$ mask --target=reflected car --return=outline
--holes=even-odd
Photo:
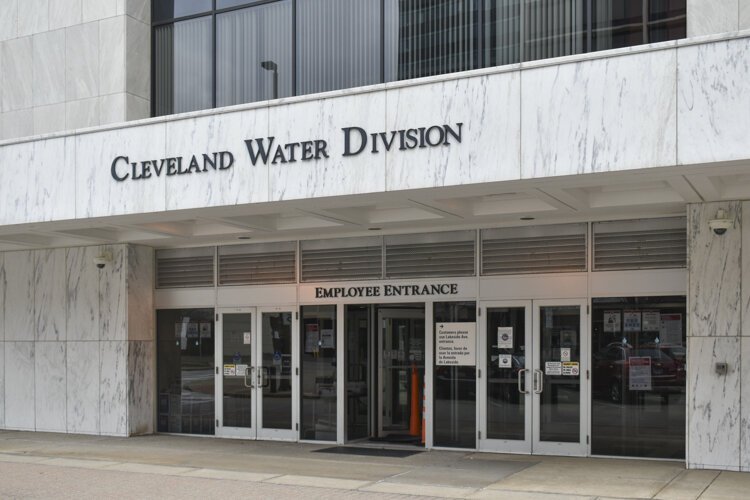
[[[637,393],[644,392],[658,393],[667,398],[669,394],[684,393],[686,376],[685,349],[681,346],[660,345],[652,343],[635,348],[629,344],[611,343],[593,356],[592,363],[593,367],[592,390],[601,398],[607,399],[618,404]],[[651,361],[651,391],[633,391],[629,389],[630,385],[631,357],[648,357]]]

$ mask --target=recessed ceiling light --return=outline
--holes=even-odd
[[[239,236],[238,239],[241,240],[248,240],[252,238],[249,236]]]
[[[371,231],[379,231],[382,229],[379,227],[369,227],[368,230]]]
[[[530,221],[535,220],[535,217],[531,217],[527,216],[525,217],[521,217],[520,220],[525,221]]]

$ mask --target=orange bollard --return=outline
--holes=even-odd
[[[411,384],[411,399],[410,422],[409,434],[412,436],[420,436],[419,404],[418,395],[419,395],[418,384],[418,375],[415,363],[412,363]]]

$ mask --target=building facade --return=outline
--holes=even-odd
[[[413,446],[533,454],[662,458],[684,461],[689,468],[750,470],[750,395],[741,381],[750,374],[750,235],[741,222],[750,194],[750,5],[744,0],[549,0],[153,0],[0,0],[0,428],[125,436],[163,432],[234,438]]]

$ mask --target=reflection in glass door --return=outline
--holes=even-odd
[[[243,308],[224,311],[219,314],[216,377],[216,391],[223,396],[217,403],[217,436],[296,440],[296,406],[297,380],[296,321],[292,310]]]
[[[532,453],[566,455],[585,455],[587,451],[585,426],[588,402],[585,382],[587,347],[585,329],[585,301],[558,300],[554,301],[513,301],[483,304],[486,312],[482,321],[480,344],[484,377],[479,377],[480,403],[480,449],[516,453]]]

